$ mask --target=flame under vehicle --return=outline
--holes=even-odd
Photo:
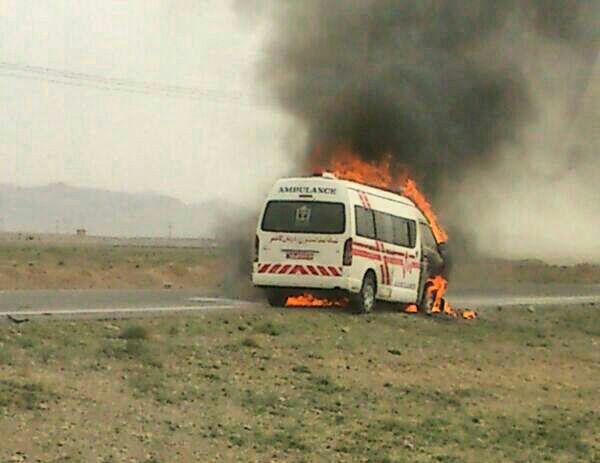
[[[360,312],[372,312],[377,300],[407,304],[414,304],[427,310],[426,305],[431,303],[426,286],[431,276],[445,274],[445,262],[443,245],[438,245],[426,218],[410,199],[400,194],[337,178],[332,174],[324,173],[320,176],[282,179],[276,182],[269,195],[259,219],[255,243],[255,254],[252,277],[254,285],[265,289],[269,303],[273,306],[284,306],[288,298],[307,293],[333,300],[347,299],[353,308]]]

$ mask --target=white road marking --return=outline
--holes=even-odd
[[[513,297],[509,296],[487,297],[449,297],[448,299],[451,304],[459,306],[471,306],[474,308],[479,308],[503,306],[521,306],[530,305],[534,306],[547,305],[574,305],[581,304],[600,303],[600,294],[593,296],[543,296]]]
[[[237,304],[244,303],[244,301],[233,299],[217,297],[192,297],[187,299],[188,302],[197,303],[224,303]]]
[[[26,317],[45,316],[61,316],[84,315],[115,314],[133,314],[156,313],[179,312],[208,311],[226,309],[241,308],[248,304],[241,303],[234,305],[230,304],[224,305],[194,306],[179,306],[157,307],[129,308],[70,309],[44,309],[28,310],[8,311],[0,312],[0,317],[5,317],[10,316],[18,319]]]
[[[257,307],[258,304],[246,301],[218,298],[207,298],[199,297],[187,299],[191,301],[200,302],[204,304],[188,306],[183,305],[154,307],[115,307],[79,309],[59,309],[43,308],[31,310],[10,310],[0,312],[0,321],[4,321],[9,316],[17,320],[21,319],[39,317],[44,318],[78,316],[116,316],[120,315],[131,316],[150,314],[159,314],[183,312],[203,312],[241,308]],[[563,305],[567,306],[591,304],[600,304],[600,294],[589,296],[545,296],[539,297],[535,296],[517,297],[510,296],[484,297],[471,296],[459,297],[450,297],[449,302],[455,306],[476,309],[499,307],[537,306],[552,305]]]

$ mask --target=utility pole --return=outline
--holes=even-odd
[[[168,233],[168,238],[171,239],[172,239],[172,224],[173,223],[169,222],[168,227],[169,232]]]

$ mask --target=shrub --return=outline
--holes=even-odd
[[[138,325],[129,325],[123,329],[119,335],[119,338],[129,340],[144,340],[148,339],[149,335],[147,329],[142,326]]]

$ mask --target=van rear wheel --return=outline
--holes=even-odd
[[[281,290],[274,289],[270,289],[266,291],[267,300],[270,306],[275,307],[284,307],[287,300],[287,295]]]
[[[372,272],[368,272],[364,277],[360,292],[352,297],[352,307],[359,313],[371,313],[374,309],[376,301],[376,282],[375,277]]]

